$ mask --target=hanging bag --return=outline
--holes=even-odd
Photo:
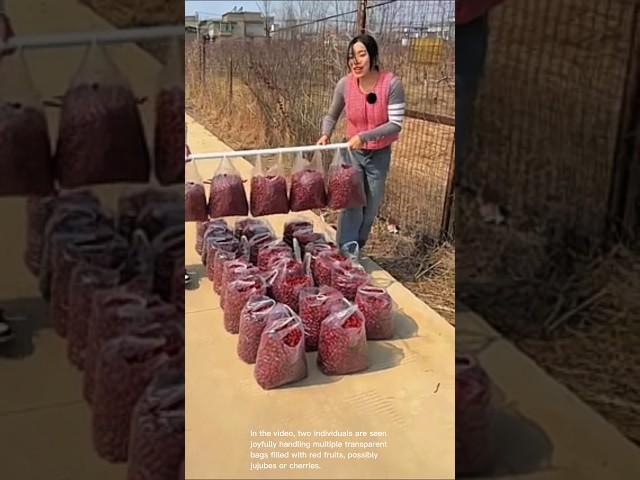
[[[63,188],[69,189],[87,185],[115,183],[147,183],[150,176],[150,156],[136,99],[130,87],[102,46],[94,42],[89,48],[80,68],[74,77],[63,99],[55,158],[56,176]]]
[[[209,217],[216,218],[231,216],[244,216],[248,215],[249,208],[242,178],[229,159],[225,156],[220,163],[211,180],[209,203]]]
[[[186,149],[184,123],[185,100],[184,81],[184,64],[182,42],[176,37],[171,41],[167,62],[160,75],[160,87],[156,100],[156,117],[154,141],[155,161],[155,175],[161,185],[176,184],[183,180],[184,173],[184,167],[182,155],[183,145],[187,156]]]
[[[47,124],[41,101],[35,90],[21,49],[15,55],[1,59],[0,68],[0,196],[50,195],[54,189],[53,163]]]
[[[328,208],[336,210],[365,207],[366,203],[366,197],[364,187],[364,177],[362,172],[356,165],[356,161],[351,151],[347,149],[344,156],[341,150],[336,150],[334,157],[329,169],[328,182]]]
[[[289,212],[289,201],[287,191],[287,183],[282,162],[282,154],[279,154],[278,161],[270,170],[264,170],[261,155],[257,156],[256,162],[252,173],[250,198],[251,214],[255,217],[278,214],[285,214]]]
[[[206,222],[208,218],[206,193],[205,192],[204,184],[196,166],[196,162],[190,162],[184,165],[185,193],[185,222]]]
[[[290,210],[294,212],[323,208],[327,206],[327,201],[325,185],[324,171],[322,167],[322,158],[320,152],[316,152],[311,162],[305,160],[301,153],[298,153],[294,166],[292,174],[290,192]]]

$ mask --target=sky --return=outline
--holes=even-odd
[[[212,1],[185,1],[185,15],[193,15],[196,11],[199,12],[201,17],[207,17],[212,16],[207,14],[212,14],[215,16],[220,16],[226,12],[232,10],[234,6],[242,7],[246,11],[260,11],[255,0],[214,0]]]

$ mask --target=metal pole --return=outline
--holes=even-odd
[[[133,42],[184,36],[184,26],[166,25],[162,26],[111,30],[96,32],[76,32],[49,34],[27,35],[21,35],[10,38],[5,44],[0,47],[2,50],[23,49],[44,49],[87,45],[92,43],[109,44]]]
[[[254,156],[259,155],[270,155],[284,153],[310,152],[341,149],[348,147],[348,143],[337,143],[335,144],[302,146],[294,147],[286,147],[266,149],[261,149],[238,151],[214,152],[196,154],[192,154],[187,157],[188,160],[205,160],[225,158],[236,157]]]

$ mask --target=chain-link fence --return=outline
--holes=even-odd
[[[590,237],[604,240],[609,234],[612,217],[630,215],[620,211],[616,203],[624,204],[630,185],[625,172],[631,163],[630,153],[621,147],[629,130],[624,119],[629,100],[630,82],[637,73],[632,66],[637,60],[638,2],[634,0],[508,0],[490,15],[489,55],[477,109],[474,153],[468,169],[461,173],[482,182],[491,193],[492,200],[511,211],[509,225],[519,230],[540,233],[560,241]]]
[[[320,124],[329,107],[337,81],[346,74],[347,44],[356,32],[356,2],[336,2],[341,11],[314,11],[304,19],[295,10],[296,2],[288,2],[289,6],[278,12],[279,25],[268,39],[263,37],[232,39],[219,35],[202,44],[191,42],[187,59],[187,99],[193,104],[198,93],[217,92],[210,101],[219,121],[232,118],[245,123],[238,146],[275,146],[315,143],[320,135]],[[400,139],[393,147],[392,167],[380,216],[406,233],[438,238],[449,233],[450,204],[447,200],[451,182],[455,122],[454,117],[454,0],[388,1],[369,2],[367,13],[367,30],[379,42],[381,66],[396,74],[402,81],[407,99],[407,113]],[[343,140],[345,132],[343,118],[336,127],[332,141]],[[238,126],[236,121],[230,121],[220,136],[229,135]],[[334,2],[297,2],[310,10],[313,3],[329,4]]]

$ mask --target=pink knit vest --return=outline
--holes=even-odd
[[[381,71],[373,90],[377,97],[376,103],[372,105],[367,103],[365,94],[360,91],[357,80],[351,73],[346,78],[344,96],[348,138],[377,127],[388,122],[388,107],[389,87],[394,75],[390,72]],[[369,150],[378,150],[388,146],[398,139],[398,135],[393,135],[380,138],[377,140],[365,143],[362,148]]]

